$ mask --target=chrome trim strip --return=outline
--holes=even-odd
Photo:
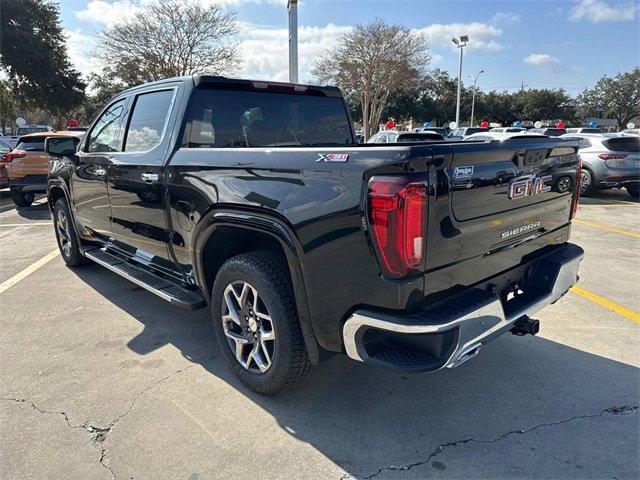
[[[346,321],[343,328],[343,339],[347,355],[354,360],[365,362],[369,357],[366,351],[357,339],[361,328],[369,327],[398,333],[411,334],[440,333],[459,327],[459,333],[457,346],[442,368],[453,368],[476,356],[483,341],[500,330],[507,330],[513,323],[524,315],[531,315],[562,297],[578,281],[578,269],[582,254],[561,265],[550,292],[506,318],[500,298],[496,297],[493,301],[461,317],[455,318],[440,324],[410,324],[394,322],[386,315],[364,310],[359,310],[353,313]],[[478,332],[479,324],[484,333],[470,337],[469,332]],[[409,316],[406,321],[416,320]]]

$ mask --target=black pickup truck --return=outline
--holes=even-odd
[[[538,322],[529,316],[560,298],[576,283],[583,250],[568,242],[578,199],[575,179],[580,167],[576,144],[566,140],[527,136],[501,141],[456,141],[357,145],[350,115],[338,88],[333,88],[198,76],[148,83],[123,92],[106,106],[77,148],[69,138],[48,139],[46,149],[52,155],[48,183],[48,199],[62,256],[70,268],[92,260],[180,307],[210,309],[219,346],[230,368],[251,389],[269,395],[294,386],[329,352],[343,352],[355,360],[407,372],[423,372],[458,366],[476,355],[486,343],[505,332],[537,334]],[[560,166],[572,179],[570,191],[556,191],[552,184]]]

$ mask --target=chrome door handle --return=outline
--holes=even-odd
[[[144,172],[146,173],[141,173],[140,176],[141,180],[145,182],[146,183],[150,183],[157,182],[159,179],[159,174],[154,173],[150,173]]]

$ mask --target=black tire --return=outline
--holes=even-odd
[[[69,210],[68,205],[65,198],[60,198],[54,203],[53,214],[54,231],[56,235],[56,239],[63,259],[66,265],[71,268],[86,264],[89,261],[82,255],[78,241],[75,228]],[[66,221],[63,222],[63,217]]]
[[[572,182],[573,184],[571,177],[567,176],[562,176],[557,180],[556,185],[556,190],[560,193],[564,193],[570,191],[572,188]]]
[[[34,192],[24,192],[17,190],[12,189],[10,192],[12,200],[16,206],[21,207],[27,207],[31,206],[35,198]]]
[[[625,187],[627,191],[628,195],[635,199],[640,199],[640,184],[630,184],[632,185],[628,185]]]
[[[307,376],[312,367],[308,355],[297,314],[291,282],[284,262],[281,258],[269,251],[256,251],[232,257],[223,264],[217,275],[213,286],[211,306],[214,328],[219,346],[228,366],[244,385],[260,394],[273,395],[293,388]],[[236,357],[236,352],[231,345],[235,345],[234,340],[227,337],[223,317],[227,318],[227,324],[234,328],[241,328],[239,335],[251,337],[252,333],[246,316],[240,319],[245,327],[237,327],[229,320],[227,299],[225,301],[225,290],[245,283],[254,288],[270,318],[270,326],[275,338],[270,345],[272,349],[268,357],[270,364],[265,371],[251,371],[252,360],[247,359],[247,365],[242,365]],[[260,341],[258,337],[253,344],[242,345],[250,352],[260,348]],[[253,327],[263,333],[263,322],[257,328],[254,321]],[[248,312],[244,310],[239,313],[238,317]]]
[[[580,181],[580,195],[587,195],[593,193],[595,189],[594,186],[594,181],[595,181],[593,173],[588,169],[583,167],[582,171],[582,175]]]

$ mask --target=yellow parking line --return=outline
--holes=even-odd
[[[616,233],[623,235],[628,236],[635,238],[640,238],[640,233],[615,228],[605,225],[598,224],[575,219],[572,222],[582,225],[588,226],[599,229]]]
[[[583,297],[608,309],[634,321],[640,323],[640,314],[615,303],[603,297],[577,286],[573,286],[571,291]]]
[[[0,224],[0,228],[3,227],[7,228],[11,227],[32,226],[42,226],[46,225],[51,226],[51,222],[38,222],[36,223],[29,223],[9,224]]]
[[[0,294],[8,289],[31,274],[59,255],[59,251],[60,250],[56,249],[32,264],[12,277],[0,284]]]

